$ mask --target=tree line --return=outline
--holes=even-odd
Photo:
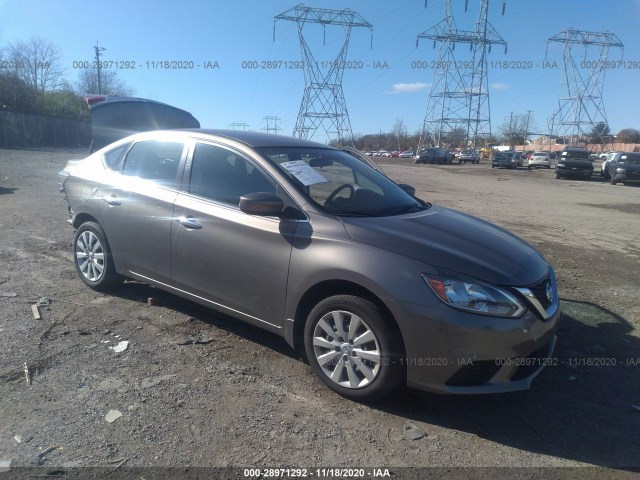
[[[98,93],[97,70],[92,68],[82,69],[75,80],[71,82],[65,76],[61,51],[55,44],[40,37],[32,37],[25,41],[16,41],[0,49],[0,108],[6,111],[65,118],[84,121],[89,118],[89,111],[84,100],[85,95]],[[133,89],[120,79],[115,71],[101,69],[101,95],[129,96],[133,94]]]

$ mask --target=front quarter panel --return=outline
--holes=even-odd
[[[310,288],[322,282],[334,280],[340,280],[354,283],[370,291],[383,301],[395,316],[394,305],[398,301],[428,305],[435,305],[439,302],[420,277],[420,273],[434,273],[431,268],[418,261],[375,247],[357,242],[348,236],[340,220],[311,215],[311,223],[300,224],[294,235],[289,277],[286,306],[286,319],[305,320],[295,318],[296,310],[301,299]]]

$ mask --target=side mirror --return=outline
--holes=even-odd
[[[414,186],[406,184],[398,184],[398,185],[401,189],[407,193],[412,196],[415,196],[415,192],[416,190]]]
[[[267,216],[280,216],[284,207],[284,203],[279,197],[272,193],[264,192],[257,192],[255,193],[251,193],[241,196],[239,203],[240,210],[250,215]]]

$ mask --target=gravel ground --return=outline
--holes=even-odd
[[[544,370],[528,392],[486,396],[441,396],[407,389],[382,402],[365,406],[345,400],[325,388],[302,357],[278,337],[140,283],[128,282],[109,296],[93,292],[76,277],[71,256],[72,229],[66,222],[66,205],[58,189],[56,174],[68,159],[86,156],[83,150],[0,151],[0,460],[12,460],[13,467],[153,467],[368,467],[389,468],[397,477],[400,467],[446,467],[444,475],[454,467],[606,467],[608,471],[580,469],[574,478],[608,477],[638,478],[629,470],[640,467],[640,334],[640,274],[640,187],[612,186],[595,177],[591,181],[553,180],[553,170],[494,170],[484,161],[478,165],[416,165],[402,158],[379,162],[394,180],[415,185],[418,197],[476,215],[512,230],[544,253],[556,270],[563,305],[555,365]],[[50,297],[51,305],[41,307],[42,320],[33,319],[31,305],[41,297]],[[123,414],[111,424],[104,419],[111,409]],[[128,348],[119,354],[108,348],[128,340]],[[483,478],[501,478],[494,470],[484,470]],[[28,364],[31,384],[25,380],[24,363]]]

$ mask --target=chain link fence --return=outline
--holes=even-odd
[[[91,127],[90,122],[52,116],[42,116],[2,110],[0,121],[0,148],[50,147],[89,147],[91,140]]]

